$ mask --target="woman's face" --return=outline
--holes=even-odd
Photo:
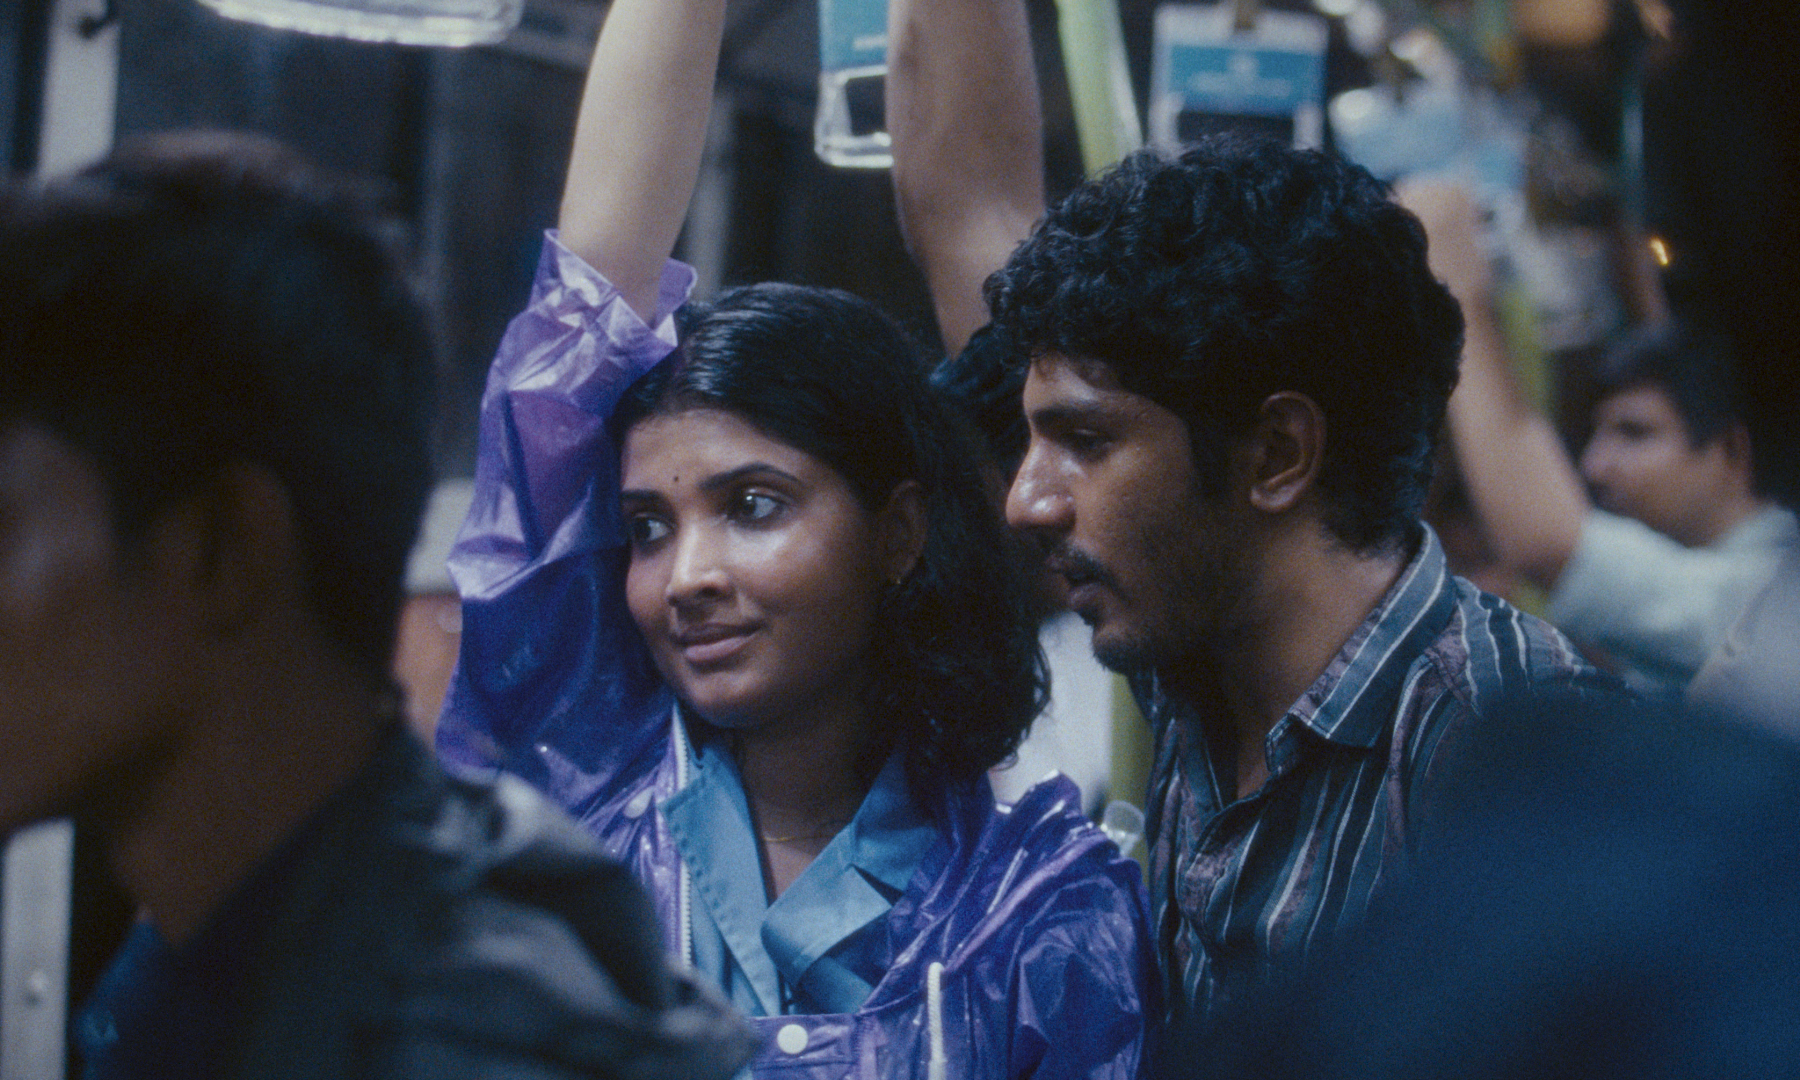
[[[748,727],[842,710],[853,714],[862,688],[879,595],[885,582],[908,571],[916,554],[895,504],[871,514],[834,469],[728,412],[705,408],[648,417],[628,432],[622,454],[622,510],[631,542],[626,599],[661,672],[685,702],[714,725]]]

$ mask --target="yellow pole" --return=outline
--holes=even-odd
[[[1091,176],[1143,145],[1141,122],[1130,83],[1117,0],[1058,0],[1060,37],[1084,167]]]

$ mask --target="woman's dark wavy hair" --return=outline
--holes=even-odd
[[[1318,483],[1326,502],[1326,525],[1356,551],[1386,546],[1410,534],[1422,506],[1447,399],[1456,381],[1463,323],[1456,302],[1428,270],[1424,229],[1367,171],[1325,154],[1233,135],[1205,140],[1174,159],[1143,150],[1071,193],[984,287],[998,329],[1016,343],[1015,364],[1047,352],[1103,361],[1127,390],[1151,398],[1187,421],[1201,490],[1210,496],[1223,491],[1229,443],[1248,430],[1263,399],[1284,389],[1312,397],[1327,417],[1327,443]]]
[[[680,348],[630,388],[612,420],[616,446],[641,419],[704,407],[727,411],[834,468],[870,512],[881,509],[899,484],[915,479],[924,490],[929,525],[920,562],[902,584],[888,589],[877,621],[868,705],[871,717],[892,719],[890,746],[902,747],[913,786],[971,778],[1010,755],[1043,705],[1046,677],[1024,584],[1008,552],[1004,527],[982,484],[969,434],[928,390],[920,350],[900,328],[873,305],[842,291],[770,283],[732,289],[710,305],[689,305],[679,316]]]

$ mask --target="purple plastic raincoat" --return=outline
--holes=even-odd
[[[639,320],[604,278],[550,238],[529,303],[503,340],[483,397],[475,501],[450,563],[463,597],[463,650],[438,731],[439,752],[454,767],[502,767],[534,783],[583,821],[650,888],[667,941],[691,958],[686,874],[658,805],[684,785],[688,756],[673,702],[625,608],[622,586],[626,554],[617,509],[617,453],[606,433],[606,419],[632,381],[673,350],[672,313],[692,289],[692,270],[672,262],[664,273],[654,328]],[[1010,812],[997,809],[986,778],[944,789],[931,812],[942,833],[885,919],[893,962],[862,1008],[853,1014],[758,1017],[766,1044],[753,1065],[755,1076],[826,1080],[1129,1077],[1144,1075],[1149,1021],[1156,1012],[1141,874],[1082,815],[1075,785],[1060,777],[1034,787]]]

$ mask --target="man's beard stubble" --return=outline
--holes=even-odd
[[[1232,651],[1248,629],[1253,561],[1235,527],[1220,514],[1202,509],[1191,530],[1142,529],[1137,548],[1145,554],[1145,565],[1164,568],[1165,574],[1130,596],[1121,588],[1118,577],[1106,565],[1085,552],[1065,546],[1053,553],[1049,564],[1074,582],[1093,580],[1108,588],[1126,607],[1142,613],[1145,623],[1107,636],[1095,635],[1094,654],[1103,666],[1132,678],[1155,672],[1166,683],[1181,685],[1211,681],[1221,655]],[[1169,543],[1168,537],[1184,534],[1189,543]]]

